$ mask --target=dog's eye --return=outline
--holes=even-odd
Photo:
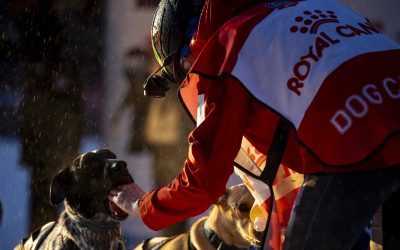
[[[250,210],[250,208],[245,204],[240,204],[238,207],[239,211],[244,212],[249,212]]]

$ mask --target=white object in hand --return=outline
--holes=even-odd
[[[263,232],[265,230],[266,226],[266,219],[262,217],[256,217],[254,221],[254,229],[258,232]]]
[[[130,183],[130,184],[123,185],[111,191],[108,196],[109,200],[116,204],[120,208],[127,213],[131,215],[140,215],[139,202],[139,200],[145,193],[139,186],[134,183]]]

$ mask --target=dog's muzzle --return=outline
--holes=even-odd
[[[134,183],[134,180],[130,174],[127,168],[127,163],[124,161],[113,159],[106,159],[104,160],[106,175],[111,181],[110,185],[108,189],[109,194],[111,190],[123,185],[125,185],[130,183]],[[106,206],[110,214],[110,216],[118,220],[125,219],[128,215],[115,204],[108,199],[106,199]]]

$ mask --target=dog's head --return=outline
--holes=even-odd
[[[229,188],[224,195],[219,198],[215,204],[213,211],[218,213],[215,223],[219,226],[230,230],[228,233],[232,239],[232,245],[243,248],[251,247],[251,245],[256,246],[261,245],[262,233],[255,231],[254,226],[250,218],[250,211],[254,202],[254,198],[244,184],[239,184]],[[224,231],[223,229],[218,231]],[[225,237],[221,235],[222,238]]]
[[[133,179],[128,171],[126,162],[122,161],[116,159],[116,155],[107,149],[101,149],[80,155],[75,159],[70,167],[61,171],[53,178],[50,189],[50,200],[53,205],[58,205],[64,198],[69,207],[84,218],[89,219],[97,214],[105,214],[115,220],[124,220],[128,215],[108,200],[108,193],[113,189],[124,184],[132,183]]]

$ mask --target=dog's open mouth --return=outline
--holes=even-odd
[[[124,219],[129,215],[121,209],[113,202],[109,200],[108,201],[108,209],[110,213],[110,215],[114,218],[121,220],[122,219]]]
[[[127,218],[128,214],[125,212],[120,208],[113,202],[109,199],[107,199],[106,203],[106,207],[111,217],[118,220],[122,220]],[[125,178],[121,180],[114,182],[111,188],[108,192],[108,194],[111,194],[111,190],[115,189],[123,185],[129,184],[134,182],[132,178]]]

